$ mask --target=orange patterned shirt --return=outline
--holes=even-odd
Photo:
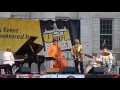
[[[58,46],[56,45],[51,45],[48,49],[49,55],[50,57],[54,57],[54,59],[58,51]]]

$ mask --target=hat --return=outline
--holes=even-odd
[[[77,39],[74,40],[76,41],[74,42],[79,43],[79,40]]]

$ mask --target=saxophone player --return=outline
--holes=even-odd
[[[78,65],[80,64],[81,75],[82,74],[84,74],[83,63],[83,55],[84,57],[83,51],[84,51],[83,47],[80,43],[78,39],[75,39],[74,44],[72,47],[71,52],[71,54],[74,59],[75,67],[76,69],[76,73],[79,73],[79,70]]]

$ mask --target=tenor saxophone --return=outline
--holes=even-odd
[[[74,51],[74,56],[76,61],[80,61],[80,60],[82,56],[82,52],[80,50],[78,53],[78,49],[77,47]]]

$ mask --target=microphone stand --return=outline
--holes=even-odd
[[[116,60],[116,67],[117,65],[117,58]]]
[[[88,51],[88,42],[86,42],[87,49]],[[88,61],[89,61],[88,57],[87,60]]]
[[[116,53],[114,48],[114,53],[113,54],[115,55],[116,65],[117,66],[118,65],[117,62],[116,55],[118,53]]]
[[[66,42],[67,50],[67,61],[69,59],[68,56],[68,44]]]
[[[114,53],[116,61],[116,65],[117,67],[117,63],[116,54]]]

